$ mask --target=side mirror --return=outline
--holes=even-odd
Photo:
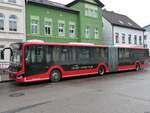
[[[9,55],[13,56],[13,51],[11,49],[11,54]]]
[[[10,55],[13,56],[13,52],[11,48],[7,47],[9,48],[5,48],[1,51],[0,55],[1,53],[1,59],[4,59],[4,51],[7,49],[9,49],[11,53]]]
[[[4,51],[2,49],[1,54],[1,59],[4,59]]]

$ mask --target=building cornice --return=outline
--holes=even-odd
[[[6,31],[0,31],[0,34],[3,34],[1,33],[6,34],[15,34],[24,35],[26,33],[18,32],[12,32],[8,31],[10,32]]]
[[[0,9],[12,10],[16,11],[20,11],[24,10],[24,6],[20,5],[13,5],[9,3],[4,3],[0,2]]]
[[[22,39],[14,39],[10,38],[12,39],[6,38],[8,39],[4,38],[0,38],[0,41],[6,41],[11,42],[9,41],[13,41],[17,42],[15,41],[21,42],[24,40]]]
[[[21,5],[12,3],[4,2],[0,2],[0,3],[5,4],[11,6],[13,6],[24,7],[24,5]]]

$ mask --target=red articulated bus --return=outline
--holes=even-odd
[[[148,62],[148,55],[149,57],[148,49],[140,48],[114,47],[110,47],[102,45],[87,44],[79,43],[66,43],[68,44],[60,43],[56,43],[36,42],[26,42],[22,43],[15,43],[11,44],[10,48],[6,48],[2,51],[1,56],[5,55],[4,54],[4,50],[6,49],[10,49],[11,51],[11,56],[10,61],[9,72],[10,78],[22,83],[41,81],[50,79],[52,82],[56,82],[61,80],[63,78],[77,76],[83,76],[96,74],[100,75],[104,75],[105,73],[121,71],[130,70],[137,70],[137,71],[147,66]]]

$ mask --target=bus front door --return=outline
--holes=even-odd
[[[33,45],[33,46],[26,47],[25,54],[25,67],[26,75],[35,75],[45,73],[47,71],[45,62],[44,57],[45,57],[44,53],[45,49],[44,46],[37,45]]]

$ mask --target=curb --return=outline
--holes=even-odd
[[[5,83],[13,81],[14,80],[10,80],[7,74],[5,75],[0,75],[0,83]]]
[[[13,80],[7,80],[3,81],[0,81],[0,83],[7,83],[15,81]]]

